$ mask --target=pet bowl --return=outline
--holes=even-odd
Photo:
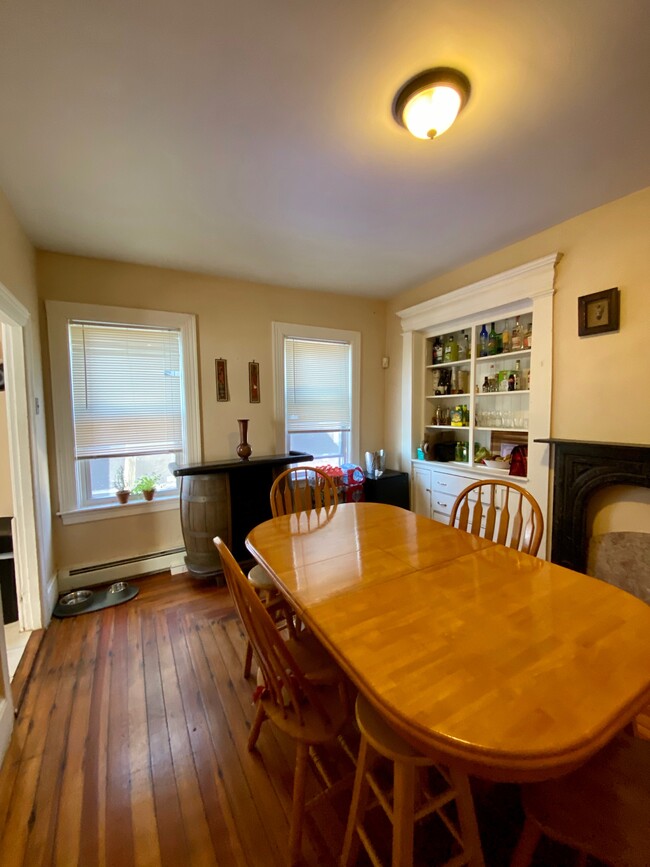
[[[89,590],[80,590],[71,592],[63,596],[59,601],[61,605],[70,606],[76,606],[81,605],[90,601],[93,595],[93,592]]]

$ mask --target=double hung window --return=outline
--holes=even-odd
[[[278,407],[278,418],[282,419],[282,442],[279,446],[285,451],[302,451],[313,455],[315,464],[328,464],[338,466],[358,459],[359,374],[360,336],[358,332],[274,323],[276,358],[276,391]]]
[[[116,489],[132,489],[143,476],[154,478],[158,500],[177,496],[177,484],[169,465],[198,459],[198,409],[196,377],[195,322],[191,315],[47,302],[50,342],[60,501],[62,514],[114,504]]]

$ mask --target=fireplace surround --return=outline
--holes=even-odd
[[[555,563],[582,572],[586,572],[587,556],[587,511],[588,503],[593,494],[602,488],[614,485],[626,485],[650,487],[650,446],[548,438],[535,441],[551,444],[554,466],[551,560]]]

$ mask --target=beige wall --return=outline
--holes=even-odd
[[[556,293],[554,301],[554,324],[552,433],[554,437],[629,443],[650,443],[650,402],[647,397],[650,374],[650,353],[648,349],[648,330],[650,323],[650,187],[577,217],[394,297],[389,304],[387,326],[387,348],[392,360],[387,383],[386,406],[399,406],[401,397],[400,371],[401,347],[400,326],[396,311],[556,251],[564,254],[556,270]],[[621,325],[620,332],[579,338],[577,317],[578,296],[615,287],[621,289]],[[400,420],[397,413],[387,413],[385,440],[393,456],[398,453]]]
[[[384,375],[380,361],[385,352],[385,302],[360,298],[255,284],[191,273],[43,252],[37,254],[39,291],[42,298],[193,313],[197,315],[201,396],[203,451],[205,460],[232,457],[239,439],[236,418],[250,418],[249,439],[255,456],[276,453],[272,372],[272,321],[277,321],[358,330],[362,335],[361,452],[382,447]],[[59,569],[108,561],[116,558],[115,538],[119,538],[119,557],[129,557],[183,545],[177,513],[155,512],[150,516],[117,518],[113,520],[64,526],[55,518],[55,552]],[[214,360],[219,357],[227,358],[231,402],[216,402]],[[260,362],[261,404],[248,403],[248,361]],[[56,498],[55,469],[50,448],[53,498]]]

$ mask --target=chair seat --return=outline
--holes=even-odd
[[[423,767],[434,765],[434,761],[417,751],[386,723],[384,719],[376,712],[363,695],[359,694],[357,699],[356,710],[357,721],[359,728],[376,751],[388,758]]]
[[[249,581],[257,590],[268,591],[276,589],[275,584],[272,577],[263,566],[257,564],[251,568],[247,576]]]
[[[555,780],[522,786],[522,798],[528,822],[532,821],[549,837],[608,863],[628,867],[648,867],[650,860],[650,742],[622,734],[616,738],[585,765],[570,774]],[[528,863],[527,859],[522,859],[513,863]]]
[[[302,723],[298,720],[296,714],[286,708],[279,708],[271,701],[264,698],[259,699],[268,718],[282,731],[295,740],[313,746],[317,746],[331,741],[338,735],[349,716],[348,710],[341,704],[339,690],[333,686],[320,686],[316,688],[318,698],[330,719],[325,720],[316,708],[311,704],[306,704],[301,708],[303,716]]]
[[[290,652],[309,681],[315,685],[335,685],[343,681],[343,674],[340,668],[323,648],[316,638],[311,633],[303,632],[299,638],[286,640],[286,645]]]

